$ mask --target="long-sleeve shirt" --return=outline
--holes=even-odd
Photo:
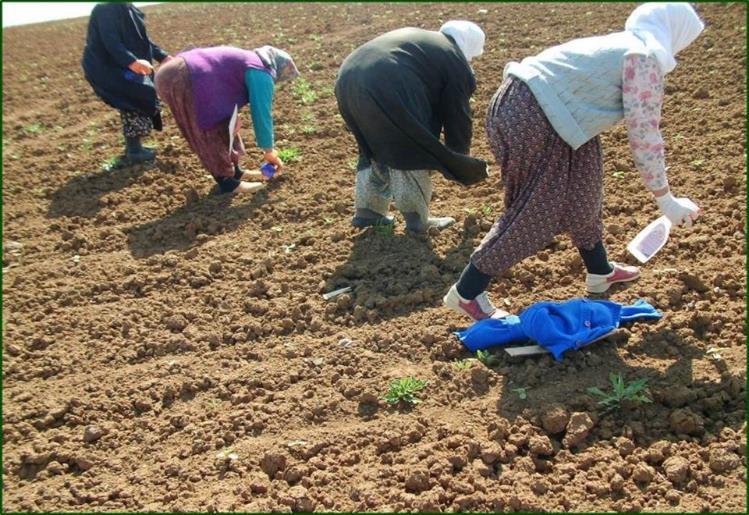
[[[652,191],[662,189],[668,186],[664,153],[664,142],[659,127],[664,96],[664,87],[663,76],[655,58],[636,54],[625,57],[623,69],[622,94],[624,110],[630,148],[632,152],[635,164],[647,188]]]
[[[245,74],[245,81],[248,93],[250,111],[254,129],[256,142],[257,146],[264,149],[273,148],[274,144],[272,109],[274,90],[274,83],[270,74],[266,71],[255,69],[248,69]]]

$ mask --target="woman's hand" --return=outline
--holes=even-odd
[[[700,208],[689,199],[684,197],[676,199],[670,191],[668,193],[656,197],[655,199],[662,213],[675,225],[682,225],[690,228],[694,222],[700,216],[701,212]]]
[[[128,68],[135,73],[143,75],[150,75],[153,71],[153,67],[149,61],[143,59],[139,59],[129,64]]]
[[[279,175],[282,172],[283,164],[282,160],[278,156],[278,151],[275,149],[266,149],[264,152],[264,160],[272,164],[276,167],[276,171],[275,175]]]

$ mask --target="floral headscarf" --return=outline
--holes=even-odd
[[[300,75],[299,71],[290,55],[284,51],[268,45],[267,45],[254,50],[265,66],[269,68],[274,82],[281,82],[291,80]]]

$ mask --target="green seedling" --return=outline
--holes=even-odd
[[[311,122],[316,120],[316,115],[312,112],[305,112],[302,116],[302,121],[307,122]]]
[[[453,366],[458,369],[461,370],[465,370],[471,368],[472,364],[470,359],[462,359],[464,360],[460,360],[453,362]]]
[[[463,210],[466,214],[471,215],[475,215],[477,211],[473,208],[463,208]]]
[[[329,217],[323,217],[323,221],[325,225],[330,225],[334,223],[334,219]]]
[[[626,172],[617,170],[618,171],[613,172],[612,174],[614,178],[620,179],[624,178]]]
[[[314,102],[317,100],[318,96],[308,81],[302,78],[300,78],[293,82],[292,93],[296,96],[300,98],[302,104],[306,105]]]
[[[319,71],[323,69],[324,67],[321,63],[317,62],[314,62],[309,65],[310,72],[311,71]]]
[[[695,160],[690,163],[695,169],[700,170],[702,169],[704,162],[704,160],[700,159],[696,159],[698,160]]]
[[[385,401],[392,405],[396,405],[402,403],[411,406],[418,404],[422,401],[415,395],[427,386],[427,380],[420,380],[412,377],[408,377],[392,381],[384,398]]]
[[[514,392],[518,395],[518,398],[522,400],[526,400],[527,398],[527,390],[531,387],[520,387],[512,390]]]
[[[300,160],[300,151],[295,148],[289,148],[287,149],[283,149],[278,152],[278,157],[284,162],[294,162]]]
[[[238,454],[234,450],[230,448],[220,450],[216,455],[217,460],[224,462],[233,462],[238,460],[239,458]]]
[[[489,217],[492,213],[493,209],[492,206],[488,205],[484,205],[482,208],[482,211],[483,215]]]
[[[476,357],[481,363],[490,368],[495,366],[499,364],[499,358],[493,354],[488,351],[482,350],[478,350],[476,353]]]
[[[319,128],[315,125],[304,125],[301,130],[303,134],[308,135],[312,135],[318,132]]]
[[[710,360],[715,361],[721,361],[722,359],[721,353],[719,348],[713,347],[709,347],[706,352],[707,355]]]
[[[121,157],[117,156],[109,159],[103,162],[101,169],[104,171],[110,171],[118,168],[122,166],[122,161]]]
[[[591,387],[587,389],[588,393],[600,398],[598,404],[602,406],[604,414],[612,411],[622,409],[622,401],[630,401],[640,403],[650,403],[653,401],[643,393],[647,386],[647,379],[642,378],[634,381],[626,385],[621,373],[615,374],[613,372],[609,374],[609,378],[612,385],[612,393],[607,393],[596,387]]]
[[[349,159],[346,164],[347,164],[347,166],[350,170],[355,171],[357,170],[358,163],[358,159]]]
[[[44,128],[44,126],[40,123],[34,123],[23,127],[22,130],[26,135],[40,133]]]
[[[391,224],[379,222],[372,226],[375,233],[384,236],[392,236],[394,233],[394,223],[389,223]]]

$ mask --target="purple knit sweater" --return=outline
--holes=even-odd
[[[235,106],[241,107],[248,103],[248,93],[245,81],[245,73],[248,68],[267,70],[255,52],[227,46],[193,49],[179,54],[185,61],[190,72],[198,124],[201,129],[210,129],[230,118]]]

